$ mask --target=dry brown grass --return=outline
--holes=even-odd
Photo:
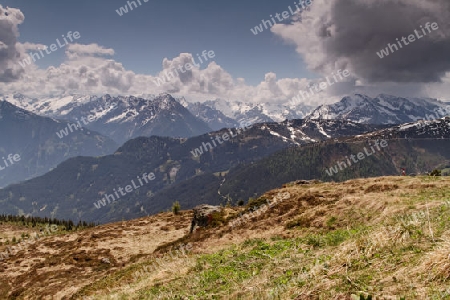
[[[213,255],[221,250],[236,246],[239,251],[248,251],[240,245],[252,239],[270,240],[275,237],[284,240],[303,240],[297,246],[305,253],[295,249],[287,250],[284,254],[267,261],[264,269],[250,278],[231,287],[229,299],[263,299],[267,290],[274,288],[274,279],[302,266],[309,270],[309,280],[301,286],[291,286],[281,291],[282,299],[350,299],[350,291],[368,292],[386,299],[399,295],[430,296],[430,289],[441,290],[450,280],[449,242],[450,232],[443,221],[433,221],[430,233],[428,220],[419,220],[417,224],[403,226],[400,218],[406,218],[415,212],[428,210],[436,215],[446,196],[450,199],[449,178],[382,177],[378,178],[352,180],[342,183],[325,183],[305,185],[288,184],[283,188],[267,192],[263,197],[270,200],[279,193],[290,192],[290,197],[242,225],[232,228],[226,225],[226,221],[234,218],[247,208],[227,208],[216,227],[196,230],[193,235],[188,235],[191,211],[182,211],[178,217],[166,212],[151,217],[105,225],[78,233],[50,237],[38,241],[36,245],[0,264],[1,279],[0,296],[16,295],[18,299],[48,299],[52,295],[59,299],[79,298],[83,295],[90,295],[98,299],[108,299],[112,294],[129,299],[144,299],[144,291],[168,285],[173,286],[172,295],[166,294],[166,299],[175,299],[176,294],[187,290],[193,294],[202,289],[195,267],[198,259],[208,254]],[[159,257],[167,257],[169,250],[183,243],[190,243],[194,246],[190,256],[168,260],[158,272],[148,273],[136,280],[132,274]],[[326,244],[328,234],[352,229],[359,231],[335,246]],[[318,241],[305,242],[306,237],[317,237]],[[101,263],[101,258],[108,258],[112,264]]]
[[[44,298],[53,296],[57,299],[66,299],[88,283],[92,282],[151,256],[156,248],[162,243],[177,239],[187,233],[190,216],[188,212],[184,212],[180,217],[176,219],[178,225],[184,225],[177,229],[173,228],[170,213],[163,213],[147,218],[115,223],[88,229],[82,232],[41,238],[33,245],[0,263],[0,299],[6,299],[8,294],[12,296],[16,295],[17,299],[36,299],[37,295]],[[102,263],[101,258],[108,258],[111,264]],[[163,227],[172,228],[165,232]],[[162,226],[155,226],[156,220]],[[6,225],[6,230],[10,229],[11,225]],[[22,228],[15,230],[21,232]],[[3,226],[0,231],[4,231]]]

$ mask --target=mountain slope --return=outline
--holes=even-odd
[[[405,98],[386,95],[382,94],[374,98],[359,94],[352,96],[344,97],[340,102],[333,104],[320,106],[310,113],[307,118],[310,119],[346,119],[357,123],[374,124],[399,124],[416,121],[420,119],[424,119],[431,120],[443,117],[450,114],[450,104],[431,99]]]
[[[20,160],[13,165],[10,165],[0,172],[0,188],[12,183],[25,180],[46,173],[63,161],[71,157],[80,156],[98,156],[112,153],[118,147],[112,140],[97,133],[83,128],[75,130],[72,127],[72,133],[68,128],[68,123],[39,116],[17,107],[5,101],[0,101],[0,157],[7,158],[9,154],[20,156]],[[64,130],[67,134],[64,138],[59,138],[57,134],[65,135],[60,132]],[[2,159],[1,168],[6,167]]]
[[[419,122],[402,125],[351,137],[344,138],[337,140],[331,140],[283,150],[250,165],[240,166],[233,169],[227,174],[225,182],[220,189],[221,194],[230,195],[232,199],[245,199],[259,195],[266,190],[279,186],[284,182],[293,181],[299,179],[318,179],[326,181],[341,181],[356,178],[401,174],[402,168],[406,169],[407,174],[414,173],[424,173],[435,168],[442,168],[450,164],[450,118],[427,122],[426,124]],[[374,141],[385,139],[388,146],[379,150],[375,147],[373,153]],[[351,159],[351,155],[357,155],[361,152],[365,155],[362,160],[356,159],[356,164],[352,159],[349,164],[347,159]],[[259,178],[255,178],[254,174],[262,174],[263,181]],[[330,170],[334,168],[337,172]]]
[[[239,125],[236,120],[233,119],[226,116],[220,111],[204,104],[198,102],[194,103],[189,103],[185,102],[186,108],[196,117],[200,119],[205,122],[208,126],[214,130],[218,130],[224,128],[229,128],[238,127]]]
[[[194,206],[200,202],[221,203],[223,199],[217,191],[227,171],[240,164],[250,164],[280,150],[297,145],[303,145],[316,141],[326,140],[331,137],[340,137],[352,134],[361,134],[375,129],[368,125],[360,125],[345,121],[332,121],[310,122],[298,120],[281,123],[257,124],[245,130],[228,129],[188,139],[177,139],[158,137],[132,139],[118,149],[115,154],[103,157],[82,157],[70,159],[62,163],[54,170],[42,176],[19,185],[14,185],[0,191],[0,199],[3,203],[2,212],[13,214],[27,214],[65,219],[105,222],[132,218],[167,209],[178,197],[184,205]],[[104,194],[112,194],[114,189],[125,188],[136,177],[152,171],[155,175],[155,179],[117,201],[97,208],[94,204],[101,200]],[[212,139],[224,136],[225,133],[231,138],[227,141],[217,142],[215,147]],[[203,154],[194,155],[199,147],[203,147]],[[177,191],[173,197],[170,191]]]

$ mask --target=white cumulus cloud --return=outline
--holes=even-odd
[[[390,93],[402,96],[432,96],[441,98],[448,94],[450,78],[447,43],[449,39],[446,29],[450,27],[450,9],[439,11],[438,7],[449,8],[446,0],[434,0],[431,4],[418,0],[408,0],[406,11],[400,12],[407,0],[314,0],[311,9],[293,17],[289,24],[276,24],[271,30],[273,34],[296,46],[297,51],[310,69],[325,77],[340,69],[348,69],[351,75],[348,80],[313,95],[304,102],[310,105],[318,105],[332,102],[349,93],[364,92],[370,95],[374,93]],[[180,53],[177,57],[163,58],[160,72],[153,75],[138,74],[125,68],[122,64],[114,59],[114,49],[95,44],[69,44],[65,49],[66,58],[61,65],[42,69],[33,63],[24,69],[17,63],[27,57],[27,52],[44,47],[39,44],[17,42],[18,26],[25,20],[21,10],[12,8],[5,9],[0,5],[0,88],[3,93],[17,92],[34,97],[41,97],[74,94],[116,94],[129,95],[156,94],[167,92],[196,101],[218,98],[250,102],[292,103],[291,99],[301,91],[307,91],[311,85],[318,83],[324,79],[313,80],[305,78],[279,78],[272,72],[266,74],[257,86],[248,85],[243,78],[235,78],[212,59],[183,73],[173,71],[194,61],[192,53]],[[401,51],[412,51],[412,55],[399,53],[400,61],[380,61],[375,52],[397,37],[411,31],[407,25],[413,19],[415,26],[423,21],[438,21],[443,30],[422,45]],[[419,51],[428,51],[434,55],[427,59],[428,65],[415,52]],[[159,85],[154,83],[169,72],[173,74],[173,78]],[[447,51],[445,55],[432,47],[433,43]],[[401,69],[402,63],[410,66],[407,71]],[[429,75],[425,80],[423,74]]]

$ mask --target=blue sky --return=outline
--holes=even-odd
[[[244,1],[240,0],[218,1],[197,0],[193,1],[178,0],[162,1],[151,0],[146,3],[141,0],[142,5],[121,17],[114,11],[128,2],[121,0],[98,1],[88,0],[66,1],[56,0],[36,1],[22,0],[0,1],[0,5],[18,8],[25,14],[25,22],[19,26],[20,32],[19,41],[38,43],[49,45],[57,38],[71,30],[80,32],[81,38],[77,42],[85,44],[96,43],[107,48],[115,49],[114,60],[123,63],[124,67],[140,74],[155,74],[160,71],[163,57],[173,58],[184,52],[195,54],[204,50],[214,50],[216,54],[215,61],[236,78],[243,77],[248,84],[255,85],[264,80],[264,75],[269,72],[275,72],[279,78],[314,77],[319,76],[307,70],[299,54],[295,53],[295,47],[287,44],[268,30],[255,36],[249,30],[272,14],[286,10],[290,4],[293,8],[294,0],[260,1]],[[64,59],[64,51],[59,51],[37,62],[40,67],[60,64]]]
[[[257,35],[250,30],[271,16],[294,7],[295,0],[227,1],[185,0],[149,1],[120,16],[115,11],[128,4],[123,0],[81,0],[73,1],[51,0],[40,1],[20,0],[0,0],[0,93],[20,93],[35,97],[55,97],[79,94],[147,95],[167,92],[194,101],[220,99],[250,102],[272,102],[296,105],[298,96],[323,82],[337,72],[348,70],[350,76],[344,80],[328,86],[306,99],[302,99],[302,104],[317,105],[339,101],[344,96],[359,93],[375,96],[381,93],[411,97],[432,97],[446,100],[450,91],[450,61],[447,56],[450,49],[450,2],[446,0],[334,0],[313,0],[308,10],[296,14]],[[409,35],[427,22],[439,23],[439,29],[381,60],[376,53],[399,38]],[[30,53],[43,45],[50,45],[69,31],[80,33],[81,39],[28,65],[22,64]],[[204,50],[215,51],[215,58],[160,85],[156,84],[158,78],[178,67],[189,63]]]

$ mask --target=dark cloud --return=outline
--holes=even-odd
[[[450,70],[450,0],[315,0],[310,12],[305,12],[300,21],[289,25],[278,25],[273,31],[288,40],[298,45],[297,51],[303,55],[310,68],[322,73],[339,68],[348,68],[360,78],[370,82],[439,82],[446,72]],[[405,46],[402,42],[402,48],[382,59],[376,54],[382,49],[386,48],[388,43],[397,44],[396,38],[409,37],[417,28],[423,36],[420,26],[428,22],[438,22],[439,29]],[[304,34],[301,39],[293,36],[300,33]]]
[[[18,80],[23,71],[18,65],[18,59],[22,56],[17,47],[17,41],[18,31],[17,26],[23,22],[24,16],[20,10],[13,8],[3,8],[0,4],[0,82],[10,82]]]
[[[431,6],[427,9],[415,1],[408,0],[408,4],[401,1],[381,1],[377,0],[377,4],[368,5],[362,1],[348,0],[336,1],[332,9],[332,16],[335,21],[337,34],[334,39],[324,39],[327,52],[330,56],[339,57],[343,56],[348,57],[355,71],[362,77],[372,81],[419,82],[439,81],[446,71],[450,70],[450,36],[448,32],[450,21],[450,4],[449,0],[433,1],[420,1],[421,3],[428,2],[438,4],[439,10],[433,9]],[[437,31],[433,31],[426,36],[407,45],[402,44],[403,48],[399,47],[396,40],[411,35],[416,29],[422,36],[423,34],[419,27],[427,22],[436,22],[440,27]],[[399,50],[382,59],[375,53],[386,47],[388,43],[397,45]]]

